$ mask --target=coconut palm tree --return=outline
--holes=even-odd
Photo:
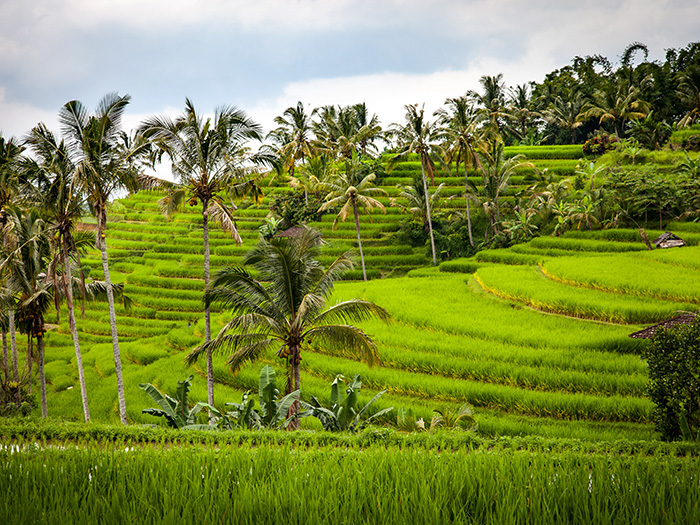
[[[127,423],[125,399],[116,320],[116,314],[110,274],[106,243],[107,209],[110,198],[117,192],[126,189],[134,192],[138,188],[137,179],[138,172],[136,159],[146,151],[146,143],[140,142],[136,147],[125,150],[121,122],[124,111],[130,100],[129,95],[120,96],[111,92],[102,98],[95,113],[91,115],[83,104],[76,100],[66,103],[59,112],[59,122],[75,167],[74,182],[86,196],[90,208],[97,220],[96,245],[101,250],[102,264],[108,297],[110,325],[112,340],[118,392],[120,419],[123,424]]]
[[[276,165],[293,179],[295,178],[295,169],[298,164],[303,165],[306,159],[312,158],[316,154],[315,140],[313,134],[311,117],[305,110],[303,103],[299,101],[296,106],[288,107],[281,116],[276,117],[274,121],[278,127],[270,132],[266,138],[271,140],[273,144],[270,148],[276,157]],[[305,199],[308,205],[308,192],[305,187]]]
[[[417,178],[415,178],[412,185],[405,186],[397,185],[400,190],[397,198],[391,198],[391,206],[400,207],[402,211],[411,215],[412,219],[420,222],[424,227],[425,232],[428,232],[428,224],[427,209],[430,208],[433,218],[438,217],[441,209],[447,200],[451,200],[453,196],[443,199],[442,193],[445,187],[444,183],[440,184],[430,196],[430,201],[427,206],[425,200],[425,195],[421,181]]]
[[[258,360],[267,350],[275,350],[277,355],[286,361],[286,395],[301,388],[300,374],[301,352],[315,341],[327,351],[336,351],[353,355],[371,365],[380,359],[374,341],[361,330],[349,324],[375,317],[387,321],[390,316],[384,309],[371,302],[356,299],[340,302],[326,309],[335,281],[353,265],[347,255],[340,256],[325,270],[317,260],[320,250],[321,236],[317,231],[306,229],[298,238],[274,238],[269,241],[261,240],[244,258],[244,267],[228,268],[218,273],[212,283],[213,288],[206,296],[207,305],[215,302],[231,310],[232,318],[214,339],[194,349],[186,358],[188,363],[194,363],[200,356],[214,352],[231,352],[227,362],[234,374],[246,363]],[[290,415],[297,414],[299,406],[296,402],[290,411]],[[256,269],[258,278],[253,277],[246,267]]]
[[[473,105],[468,96],[465,95],[457,98],[449,98],[444,101],[450,111],[441,108],[434,113],[440,120],[440,124],[444,127],[446,163],[456,161],[456,171],[459,172],[460,163],[464,164],[465,190],[467,220],[470,245],[474,246],[470,208],[470,195],[468,175],[468,168],[476,167],[480,169],[480,160],[477,152],[482,146],[484,142],[483,128],[481,128],[482,119],[480,113]]]
[[[499,234],[499,226],[501,219],[501,198],[517,168],[525,166],[533,167],[531,163],[524,162],[523,155],[517,155],[508,159],[505,158],[503,141],[498,140],[488,142],[488,149],[481,151],[481,165],[482,187],[478,188],[470,182],[472,194],[479,196],[483,207],[489,219],[490,230],[495,235]],[[488,239],[489,228],[485,233]]]
[[[8,276],[7,280],[8,288],[18,296],[17,323],[20,329],[28,335],[28,350],[27,363],[29,379],[31,385],[31,361],[36,357],[39,365],[42,417],[47,417],[46,388],[44,369],[44,338],[45,328],[44,315],[51,306],[53,298],[53,285],[47,275],[47,269],[50,256],[50,249],[47,225],[36,208],[25,212],[18,208],[12,208],[8,215],[8,229],[12,240],[6,247],[2,265],[3,272]],[[38,355],[33,357],[32,342],[36,338]]]
[[[72,257],[78,252],[74,236],[75,227],[82,215],[85,204],[83,195],[73,180],[75,169],[64,142],[57,142],[56,137],[42,124],[38,124],[25,139],[35,159],[26,171],[31,174],[36,191],[34,197],[35,205],[40,208],[50,230],[53,259],[48,271],[51,281],[61,288],[66,301],[70,328],[74,346],[85,422],[90,420],[90,414],[82,360],[82,356],[75,318],[72,269]],[[59,294],[54,292],[54,300],[57,313],[59,309]],[[61,265],[62,269],[59,280],[58,270]]]
[[[351,159],[354,153],[363,158],[370,156],[370,152],[376,153],[375,141],[383,139],[383,132],[376,115],[371,116],[365,103],[355,104],[355,105],[336,108],[332,106],[322,108],[316,112],[321,119],[313,124],[317,135],[318,150],[334,159]]]
[[[8,211],[12,205],[18,202],[25,181],[22,180],[20,165],[22,161],[22,153],[24,148],[13,137],[6,139],[0,133],[0,228],[2,232],[2,248],[6,247],[5,227],[8,219]],[[19,374],[14,311],[14,303],[9,294],[7,305],[7,328],[3,324],[2,336],[4,364],[7,371],[7,346],[6,335],[9,331],[12,357],[12,365],[13,379],[19,382]]]
[[[548,123],[553,124],[561,128],[569,131],[571,144],[575,144],[575,135],[576,129],[582,125],[583,121],[580,116],[584,106],[584,101],[583,94],[577,85],[568,90],[566,99],[559,95],[555,95],[550,105],[543,112],[544,116]]]
[[[225,202],[221,192],[232,191],[236,194],[243,194],[256,178],[250,167],[272,162],[269,157],[262,155],[251,155],[246,144],[249,140],[262,140],[262,128],[239,109],[229,106],[216,108],[213,120],[199,114],[190,100],[186,99],[184,112],[174,120],[166,116],[149,118],[141,126],[139,131],[155,146],[157,158],[168,155],[177,183],[171,183],[151,177],[141,176],[142,185],[147,188],[165,188],[166,196],[160,201],[161,209],[168,218],[185,202],[193,206],[201,202],[203,227],[205,294],[210,290],[210,267],[209,222],[210,218],[219,224],[238,244],[242,243],[233,218],[234,208]],[[214,405],[213,361],[210,352],[207,359],[208,404]],[[205,344],[211,340],[210,306],[205,304]]]
[[[624,124],[629,120],[644,118],[648,112],[648,104],[640,99],[639,89],[624,82],[614,85],[610,82],[602,89],[596,90],[592,99],[582,109],[578,119],[583,121],[593,118],[598,118],[600,123],[611,122],[615,135],[619,138],[623,137]]]
[[[360,254],[363,278],[366,282],[367,278],[361,240],[359,216],[361,208],[366,214],[371,214],[372,210],[377,208],[386,214],[385,208],[381,202],[373,197],[387,194],[385,190],[372,185],[376,177],[374,173],[367,174],[363,177],[361,171],[362,165],[355,151],[352,158],[345,163],[345,173],[333,177],[320,185],[320,189],[326,193],[326,201],[318,211],[322,212],[332,208],[341,207],[333,223],[333,231],[336,228],[339,220],[344,222],[352,210],[355,222],[358,246]]]
[[[429,195],[427,180],[427,175],[434,181],[435,159],[444,164],[444,152],[438,142],[442,138],[439,126],[426,120],[424,114],[424,107],[418,109],[417,105],[406,105],[405,125],[393,124],[388,134],[397,140],[400,152],[388,161],[389,169],[412,153],[417,154],[421,163],[421,171],[425,195]],[[433,264],[437,264],[431,214],[429,205],[430,199],[426,199],[428,222]]]

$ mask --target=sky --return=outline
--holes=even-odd
[[[602,54],[616,64],[625,47],[636,40],[648,46],[651,60],[663,60],[666,48],[678,48],[700,39],[700,0],[285,0],[0,0],[0,134],[21,137],[40,121],[58,132],[57,114],[60,106],[76,98],[93,110],[104,95],[111,92],[132,96],[123,124],[128,131],[149,115],[179,115],[187,96],[203,114],[211,114],[217,106],[232,105],[242,109],[269,132],[275,117],[301,100],[308,109],[329,104],[349,105],[364,101],[385,127],[403,120],[406,104],[423,104],[431,115],[445,100],[479,88],[479,77],[502,73],[507,86],[543,80],[546,73],[569,64],[575,56]]]

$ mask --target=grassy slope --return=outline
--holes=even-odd
[[[645,368],[636,355],[641,343],[626,337],[640,325],[611,324],[555,316],[527,308],[554,296],[546,291],[552,286],[562,301],[580,317],[601,318],[590,305],[602,302],[604,311],[614,315],[620,302],[632,309],[637,303],[612,291],[586,290],[559,282],[527,287],[524,279],[514,292],[512,268],[491,264],[475,275],[418,270],[413,277],[338,284],[337,298],[365,297],[386,307],[398,320],[390,328],[373,322],[362,326],[377,339],[384,365],[371,369],[340,356],[327,356],[321,348],[306,353],[302,375],[303,394],[328,397],[328,385],[336,373],[364,376],[366,400],[382,387],[390,390],[380,401],[381,406],[402,406],[429,420],[433,409],[468,402],[476,407],[481,431],[490,434],[529,434],[589,439],[652,439],[653,433],[649,420],[652,405],[644,398]],[[141,193],[119,202],[111,219],[107,237],[115,280],[125,282],[126,292],[139,303],[133,313],[119,312],[128,415],[133,422],[153,422],[140,411],[152,403],[136,384],[149,381],[172,394],[177,381],[194,373],[193,400],[207,399],[202,366],[186,369],[181,360],[186,351],[202,341],[201,288],[201,216],[197,207],[189,208],[167,223],[157,211],[157,194]],[[79,321],[90,405],[94,419],[117,422],[116,390],[105,304],[87,305],[86,318]],[[81,417],[74,352],[62,311],[60,327],[47,337],[47,378],[50,384],[49,415],[77,419]],[[386,238],[402,218],[394,208],[385,215],[374,215],[372,223],[363,219],[362,234],[368,248],[367,261],[371,276],[394,276],[427,264],[426,249],[389,245]],[[609,244],[625,250],[636,247],[617,238],[595,245],[595,239],[572,238],[555,247],[532,243],[505,251],[509,264],[519,258],[544,265],[566,253],[573,267],[584,266],[584,258],[617,256]],[[212,232],[212,267],[234,264],[257,237],[257,228],[265,214],[264,206],[240,209],[238,225],[244,240],[243,248],[236,247],[221,231]],[[226,369],[223,356],[216,359],[217,404],[239,400],[241,391],[255,387],[259,363],[232,377]],[[529,149],[530,157],[570,175],[577,160],[575,150]],[[354,231],[349,223],[332,232],[330,216],[318,223],[328,243],[328,258],[353,245]],[[417,166],[408,162],[391,175],[390,183],[408,183]],[[672,267],[673,253],[645,256],[645,264]],[[673,296],[649,301],[654,315],[673,308]],[[95,254],[83,260],[96,278],[101,274],[99,260]],[[689,258],[679,256],[677,263],[686,272],[698,272]],[[456,175],[446,180],[454,194],[459,194],[462,179]],[[224,314],[214,316],[214,334],[225,323]],[[697,298],[682,297],[683,301],[697,303]],[[450,206],[461,206],[456,198]],[[279,366],[272,356],[268,362]]]

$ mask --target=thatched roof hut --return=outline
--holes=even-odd
[[[671,328],[679,325],[690,324],[697,319],[697,314],[689,313],[685,314],[682,314],[672,318],[653,325],[629,335],[629,337],[634,338],[650,339],[655,335],[658,330],[663,329]]]
[[[293,226],[285,230],[277,233],[274,237],[283,237],[296,238],[300,238],[307,229],[307,227],[303,226]]]
[[[657,248],[662,248],[681,247],[686,245],[685,241],[671,232],[665,232],[653,241]]]

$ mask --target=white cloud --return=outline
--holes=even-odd
[[[49,129],[57,130],[58,126],[57,111],[53,113],[25,103],[17,102],[6,99],[4,87],[0,86],[0,132],[3,136],[8,137],[13,136],[17,138],[21,138],[40,122],[45,123]]]

